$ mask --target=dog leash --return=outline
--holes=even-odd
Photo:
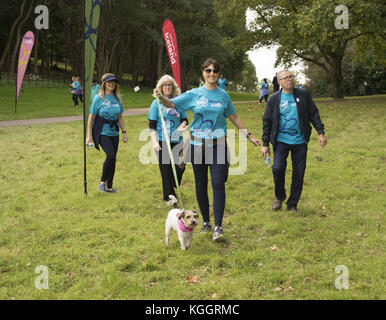
[[[165,123],[160,104],[159,98],[157,98],[157,101],[160,114],[162,123],[163,130],[168,149],[170,160],[171,161],[172,169],[174,177],[178,195],[179,202],[180,200],[181,209],[185,209],[184,208],[181,195],[176,171],[175,166],[174,160],[171,147],[169,138]]]

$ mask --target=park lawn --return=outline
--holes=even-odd
[[[68,116],[83,115],[83,106],[76,108],[74,107],[71,94],[67,88],[60,87],[44,88],[29,87],[27,84],[22,87],[17,106],[16,114],[15,111],[15,87],[3,84],[0,88],[0,94],[3,98],[3,102],[0,106],[0,121],[40,118],[44,118]],[[122,88],[121,93],[124,109],[139,108],[148,108],[153,100],[152,93],[152,89],[148,88],[142,88],[137,93],[131,88]],[[257,94],[230,92],[233,101],[258,101]]]
[[[164,241],[164,223],[169,209],[161,199],[161,181],[158,166],[139,162],[139,155],[148,141],[139,141],[140,132],[148,127],[146,116],[125,117],[129,144],[120,144],[114,186],[121,191],[117,194],[101,194],[97,190],[104,154],[93,149],[87,151],[88,197],[83,194],[82,122],[46,125],[0,128],[0,142],[2,146],[0,180],[0,299],[175,299],[180,300],[209,299],[385,299],[384,267],[385,263],[385,184],[386,178],[385,97],[319,103],[319,109],[326,128],[328,145],[322,152],[317,144],[317,136],[314,131],[310,141],[304,189],[298,212],[270,211],[274,196],[271,170],[265,167],[259,149],[248,143],[248,165],[246,174],[230,176],[226,185],[227,195],[224,223],[225,242],[212,243],[210,234],[195,233],[192,248],[185,252],[180,250],[176,234],[172,234],[170,247],[166,248]],[[255,136],[261,137],[261,120],[264,108],[254,103],[236,106],[238,113]],[[198,210],[194,190],[194,180],[191,165],[187,165],[181,188],[185,207]],[[49,273],[49,290],[35,289],[35,267],[45,265]],[[349,270],[349,289],[339,291],[333,286],[338,275],[334,269],[342,264]],[[289,160],[287,176],[287,191],[290,183],[291,165]]]

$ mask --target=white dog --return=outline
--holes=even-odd
[[[165,226],[166,241],[166,245],[169,245],[170,232],[172,228],[177,232],[181,247],[182,250],[186,250],[190,247],[193,236],[193,229],[197,226],[198,222],[198,216],[197,212],[189,210],[181,210],[177,208],[177,199],[173,195],[169,195],[170,201],[168,201],[168,204],[173,205],[173,209],[169,211]]]

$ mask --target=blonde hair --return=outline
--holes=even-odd
[[[162,87],[162,85],[166,82],[172,82],[173,86],[173,97],[175,97],[181,94],[181,91],[176,82],[174,78],[169,75],[166,74],[160,78],[156,86],[156,89],[163,94]],[[157,96],[153,94],[153,98],[157,98]]]
[[[103,75],[101,79],[102,81],[101,89],[98,92],[102,99],[103,101],[106,90],[106,82],[103,80],[108,76],[115,76],[115,75],[111,73],[107,73]],[[116,81],[115,89],[114,89],[113,93],[116,99],[121,103],[122,103],[121,99],[119,95],[120,91],[120,87],[118,82]]]

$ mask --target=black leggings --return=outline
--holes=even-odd
[[[161,145],[162,150],[156,152],[159,162],[159,167],[161,175],[162,180],[163,192],[163,200],[166,201],[170,200],[168,196],[172,195],[176,196],[175,190],[176,186],[174,176],[166,142],[159,141],[160,147]],[[178,183],[180,185],[182,180],[182,176],[185,170],[185,166],[179,165],[178,156],[173,154]],[[180,144],[175,143],[171,143],[171,149]]]
[[[229,167],[229,162],[227,149],[226,145],[218,145],[206,148],[194,147],[192,144],[191,149],[191,156],[195,179],[196,196],[204,222],[209,222],[209,210],[208,185],[208,167],[210,168],[212,189],[213,189],[213,206],[215,226],[222,226],[222,222],[225,208],[225,183],[227,179]]]
[[[100,135],[100,144],[106,154],[106,159],[103,165],[103,169],[102,174],[101,181],[106,183],[107,188],[110,189],[112,188],[113,180],[115,172],[116,156],[118,150],[119,140],[119,136],[112,136]]]

